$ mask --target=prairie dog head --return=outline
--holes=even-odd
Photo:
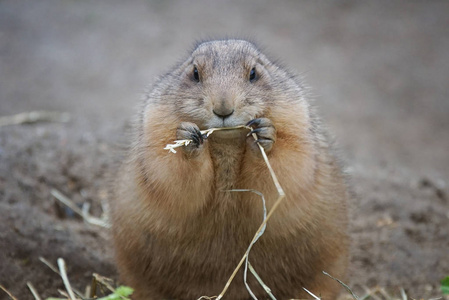
[[[242,125],[255,118],[261,117],[276,103],[275,99],[282,100],[283,91],[291,90],[292,81],[290,76],[273,64],[251,43],[243,40],[221,40],[201,43],[195,48],[187,60],[170,73],[163,77],[157,89],[158,96],[149,98],[157,98],[157,102],[163,105],[174,105],[174,112],[180,120],[196,123],[202,129],[217,127],[228,127]],[[289,86],[284,86],[289,82]]]

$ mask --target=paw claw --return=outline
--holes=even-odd
[[[271,121],[267,118],[259,118],[251,120],[246,125],[254,128],[247,134],[247,138],[253,134],[257,134],[257,139],[251,144],[253,149],[257,149],[259,151],[257,143],[261,145],[267,152],[270,151],[276,139],[276,130]]]
[[[187,122],[182,122],[178,127],[176,136],[178,140],[193,140],[190,144],[183,147],[184,153],[190,156],[194,154],[198,154],[198,152],[204,141],[204,137],[201,133],[197,125],[193,123]]]
[[[259,125],[260,121],[260,118],[256,118],[258,119],[253,119],[249,121],[246,125],[246,126],[257,125],[255,126]]]

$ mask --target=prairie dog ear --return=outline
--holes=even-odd
[[[259,52],[259,56],[258,59],[261,64],[265,66],[273,63],[263,54]]]

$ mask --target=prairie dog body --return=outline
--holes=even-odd
[[[302,85],[291,75],[266,58],[253,44],[242,40],[223,40],[200,43],[183,63],[161,78],[147,95],[142,112],[136,126],[133,146],[119,174],[112,206],[113,232],[118,267],[123,281],[135,289],[134,299],[197,299],[201,296],[218,295],[251,241],[262,220],[262,205],[260,197],[252,193],[227,191],[231,189],[254,189],[264,193],[269,210],[277,198],[277,192],[257,146],[247,130],[218,131],[205,140],[198,131],[215,127],[230,127],[249,123],[258,136],[286,194],[286,198],[270,219],[265,233],[255,245],[250,254],[250,263],[278,299],[307,298],[303,287],[327,299],[335,298],[340,288],[337,283],[322,274],[323,270],[338,278],[345,279],[347,258],[346,211],[347,191],[342,173],[331,152],[329,143],[307,101]],[[251,299],[243,283],[241,270],[225,295],[225,299]],[[172,155],[163,148],[176,139],[191,139],[195,141]],[[268,297],[252,276],[248,274],[250,287],[260,300]]]

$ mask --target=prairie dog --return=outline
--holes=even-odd
[[[201,296],[215,296],[219,294],[250,243],[262,220],[263,207],[260,197],[252,193],[229,192],[230,189],[253,189],[264,193],[269,210],[277,198],[277,191],[252,135],[247,137],[248,130],[217,131],[205,139],[198,130],[248,124],[254,129],[286,194],[286,198],[268,222],[266,232],[254,246],[250,254],[250,263],[278,299],[309,298],[302,287],[326,299],[335,299],[340,289],[339,284],[322,274],[323,270],[340,279],[345,279],[348,248],[346,204],[348,195],[342,171],[332,153],[331,146],[309,104],[302,84],[292,75],[271,61],[250,42],[230,39],[204,42],[198,45],[185,61],[160,78],[147,94],[135,128],[134,143],[117,177],[112,208],[113,231],[118,269],[125,284],[135,288],[134,299],[197,299]],[[244,285],[241,270],[225,295],[225,299],[251,299]],[[193,143],[172,154],[163,148],[177,139],[192,139]],[[267,295],[249,273],[248,282],[258,299],[267,299]]]

